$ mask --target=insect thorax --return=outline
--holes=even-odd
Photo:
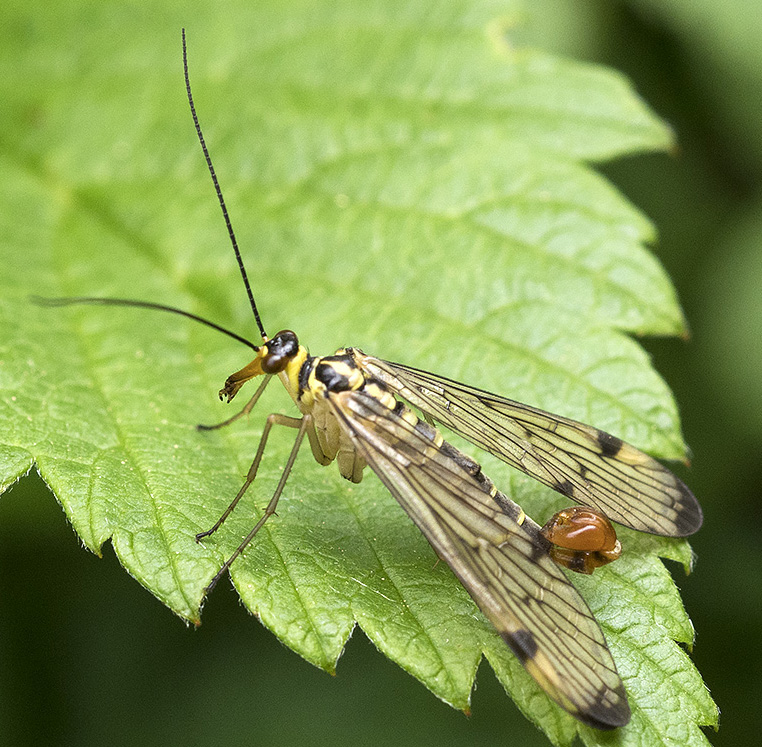
[[[339,426],[331,402],[332,398],[355,392],[372,398],[384,407],[403,417],[414,426],[418,421],[416,415],[393,396],[385,384],[361,369],[357,364],[353,349],[340,349],[334,355],[317,357],[308,356],[302,363],[298,375],[298,393],[295,401],[302,413],[311,417],[321,454],[315,454],[316,459],[323,464],[336,459],[339,470],[343,477],[353,482],[360,482],[366,461],[358,452],[347,431]]]

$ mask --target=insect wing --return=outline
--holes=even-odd
[[[637,530],[664,536],[684,537],[698,531],[702,522],[702,512],[696,499],[685,484],[659,462],[616,437],[590,426],[426,372],[367,356],[360,356],[359,365],[373,376],[384,381],[392,390],[435,421],[444,425],[502,460],[578,503],[595,507],[612,520]]]
[[[630,714],[624,689],[600,628],[584,600],[547,554],[548,543],[539,534],[539,529],[511,500],[499,493],[472,460],[444,441],[436,430],[423,422],[413,424],[363,392],[340,392],[329,399],[334,414],[364,458],[453,571],[532,676],[557,703],[584,722],[603,730],[627,724]],[[502,511],[495,500],[506,506]]]

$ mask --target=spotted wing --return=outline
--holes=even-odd
[[[498,491],[473,460],[442,440],[441,434],[424,422],[418,422],[409,410],[406,417],[364,393],[347,391],[330,395],[329,404],[341,427],[348,433],[357,450],[407,512],[442,559],[446,562],[529,672],[552,699],[582,721],[599,729],[611,729],[629,722],[630,713],[624,689],[601,630],[584,600],[547,554],[548,545],[535,523],[526,517],[518,506]]]
[[[694,533],[702,524],[702,510],[687,486],[662,464],[618,438],[596,428],[426,372],[360,354],[358,365],[374,377],[382,380],[395,392],[434,421],[442,424],[516,468],[578,503],[599,509],[612,520],[634,529],[664,536],[684,537]]]

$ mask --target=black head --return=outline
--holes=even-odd
[[[273,338],[264,343],[260,352],[261,357],[261,368],[264,373],[269,374],[276,374],[282,372],[299,351],[299,342],[296,334],[290,330],[282,330],[276,334]]]

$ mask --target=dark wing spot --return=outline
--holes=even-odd
[[[606,457],[613,457],[617,455],[623,446],[623,441],[617,437],[611,435],[603,431],[598,431],[597,438],[602,455]]]
[[[599,730],[608,731],[624,726],[630,721],[631,713],[623,690],[621,690],[621,700],[615,704],[611,704],[603,702],[597,703],[591,707],[589,712],[578,712],[574,714],[581,722]],[[620,695],[619,690],[616,695]]]
[[[575,491],[574,486],[569,480],[565,480],[556,484],[555,489],[560,493],[570,498],[574,498],[574,493]]]
[[[525,629],[521,629],[512,633],[503,633],[503,638],[523,665],[529,660],[533,659],[538,649],[537,643],[532,633]]]
[[[675,504],[675,509],[677,513],[675,520],[675,536],[682,537],[688,536],[694,533],[702,526],[703,520],[703,516],[701,508],[695,497],[686,485],[681,481],[676,479],[676,486],[680,493],[680,497]]]

